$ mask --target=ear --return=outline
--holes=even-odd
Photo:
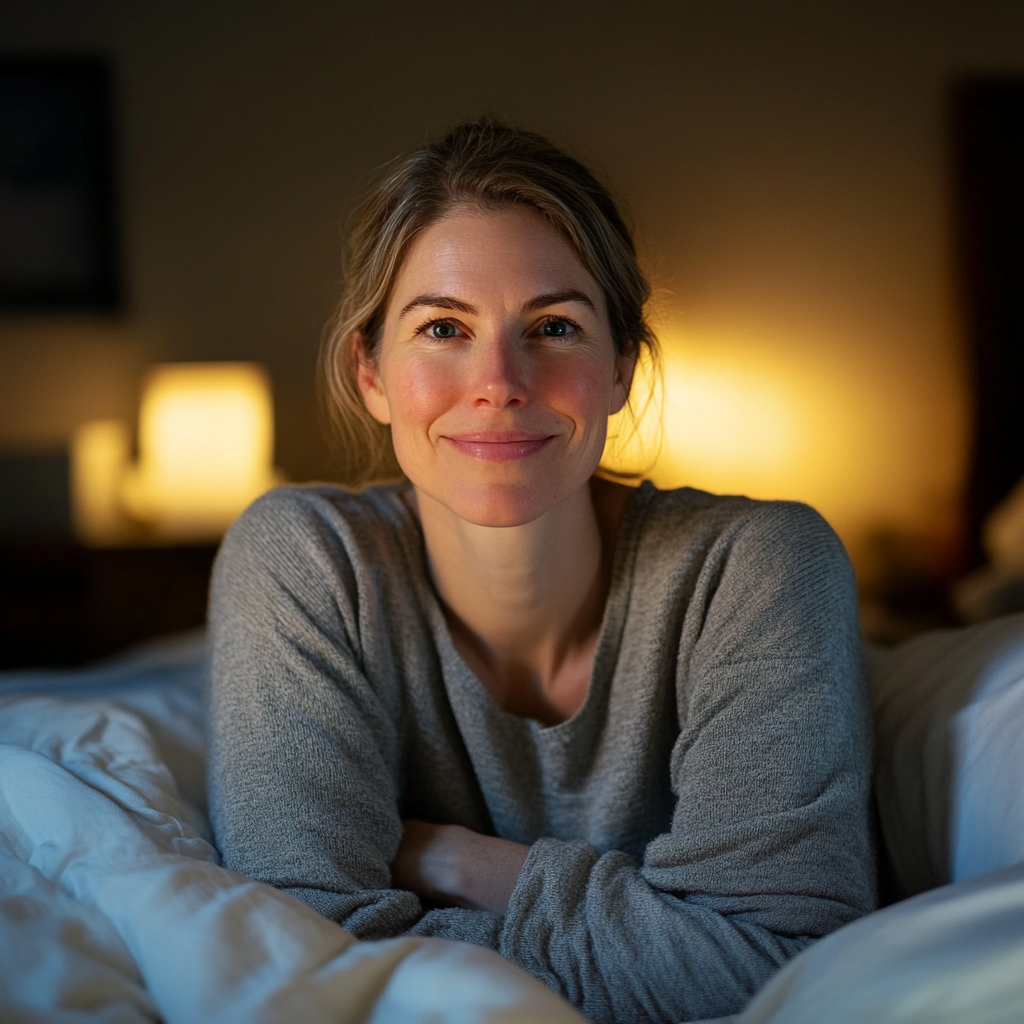
[[[391,423],[390,408],[380,375],[377,358],[368,353],[362,335],[357,335],[353,340],[356,362],[356,381],[365,406],[372,416],[379,422],[386,425]]]
[[[615,373],[609,410],[609,416],[617,413],[624,407],[629,397],[638,358],[638,351],[616,355],[615,366]]]

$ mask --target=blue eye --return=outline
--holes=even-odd
[[[571,330],[570,324],[563,320],[549,320],[544,322],[541,328],[542,334],[552,337],[563,337],[569,334]]]
[[[451,338],[457,336],[458,332],[458,328],[454,324],[447,322],[438,322],[430,326],[430,335],[437,338]]]

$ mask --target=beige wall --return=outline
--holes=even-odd
[[[660,289],[660,320],[680,366],[739,366],[762,371],[781,395],[804,388],[790,434],[803,445],[799,473],[752,474],[748,490],[807,498],[818,503],[854,547],[867,530],[885,524],[920,530],[951,530],[963,465],[967,411],[950,268],[945,103],[949,81],[964,73],[1024,71],[1024,2],[793,2],[469,2],[181,2],[4,0],[0,44],[6,50],[92,49],[112,52],[119,72],[121,192],[128,306],[119,319],[0,316],[0,446],[46,444],[65,436],[77,418],[130,410],[139,368],[151,359],[238,358],[263,360],[273,374],[278,397],[279,461],[297,478],[329,472],[314,418],[313,358],[339,270],[339,219],[372,168],[457,118],[487,110],[550,133],[602,169],[626,200],[650,269]],[[743,487],[742,466],[731,476],[687,466],[685,453],[666,476]]]

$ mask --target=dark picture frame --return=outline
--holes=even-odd
[[[107,57],[76,54],[72,56],[0,56],[0,310],[116,310],[120,304],[114,181],[113,70]]]

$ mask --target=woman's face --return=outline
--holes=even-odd
[[[601,459],[609,415],[621,409],[627,397],[635,358],[616,356],[601,288],[575,256],[568,243],[533,210],[516,206],[489,212],[463,206],[423,231],[408,252],[390,297],[376,360],[360,362],[358,384],[370,413],[382,423],[390,423],[397,459],[416,489],[468,521],[483,526],[513,526],[531,522],[584,487]]]

